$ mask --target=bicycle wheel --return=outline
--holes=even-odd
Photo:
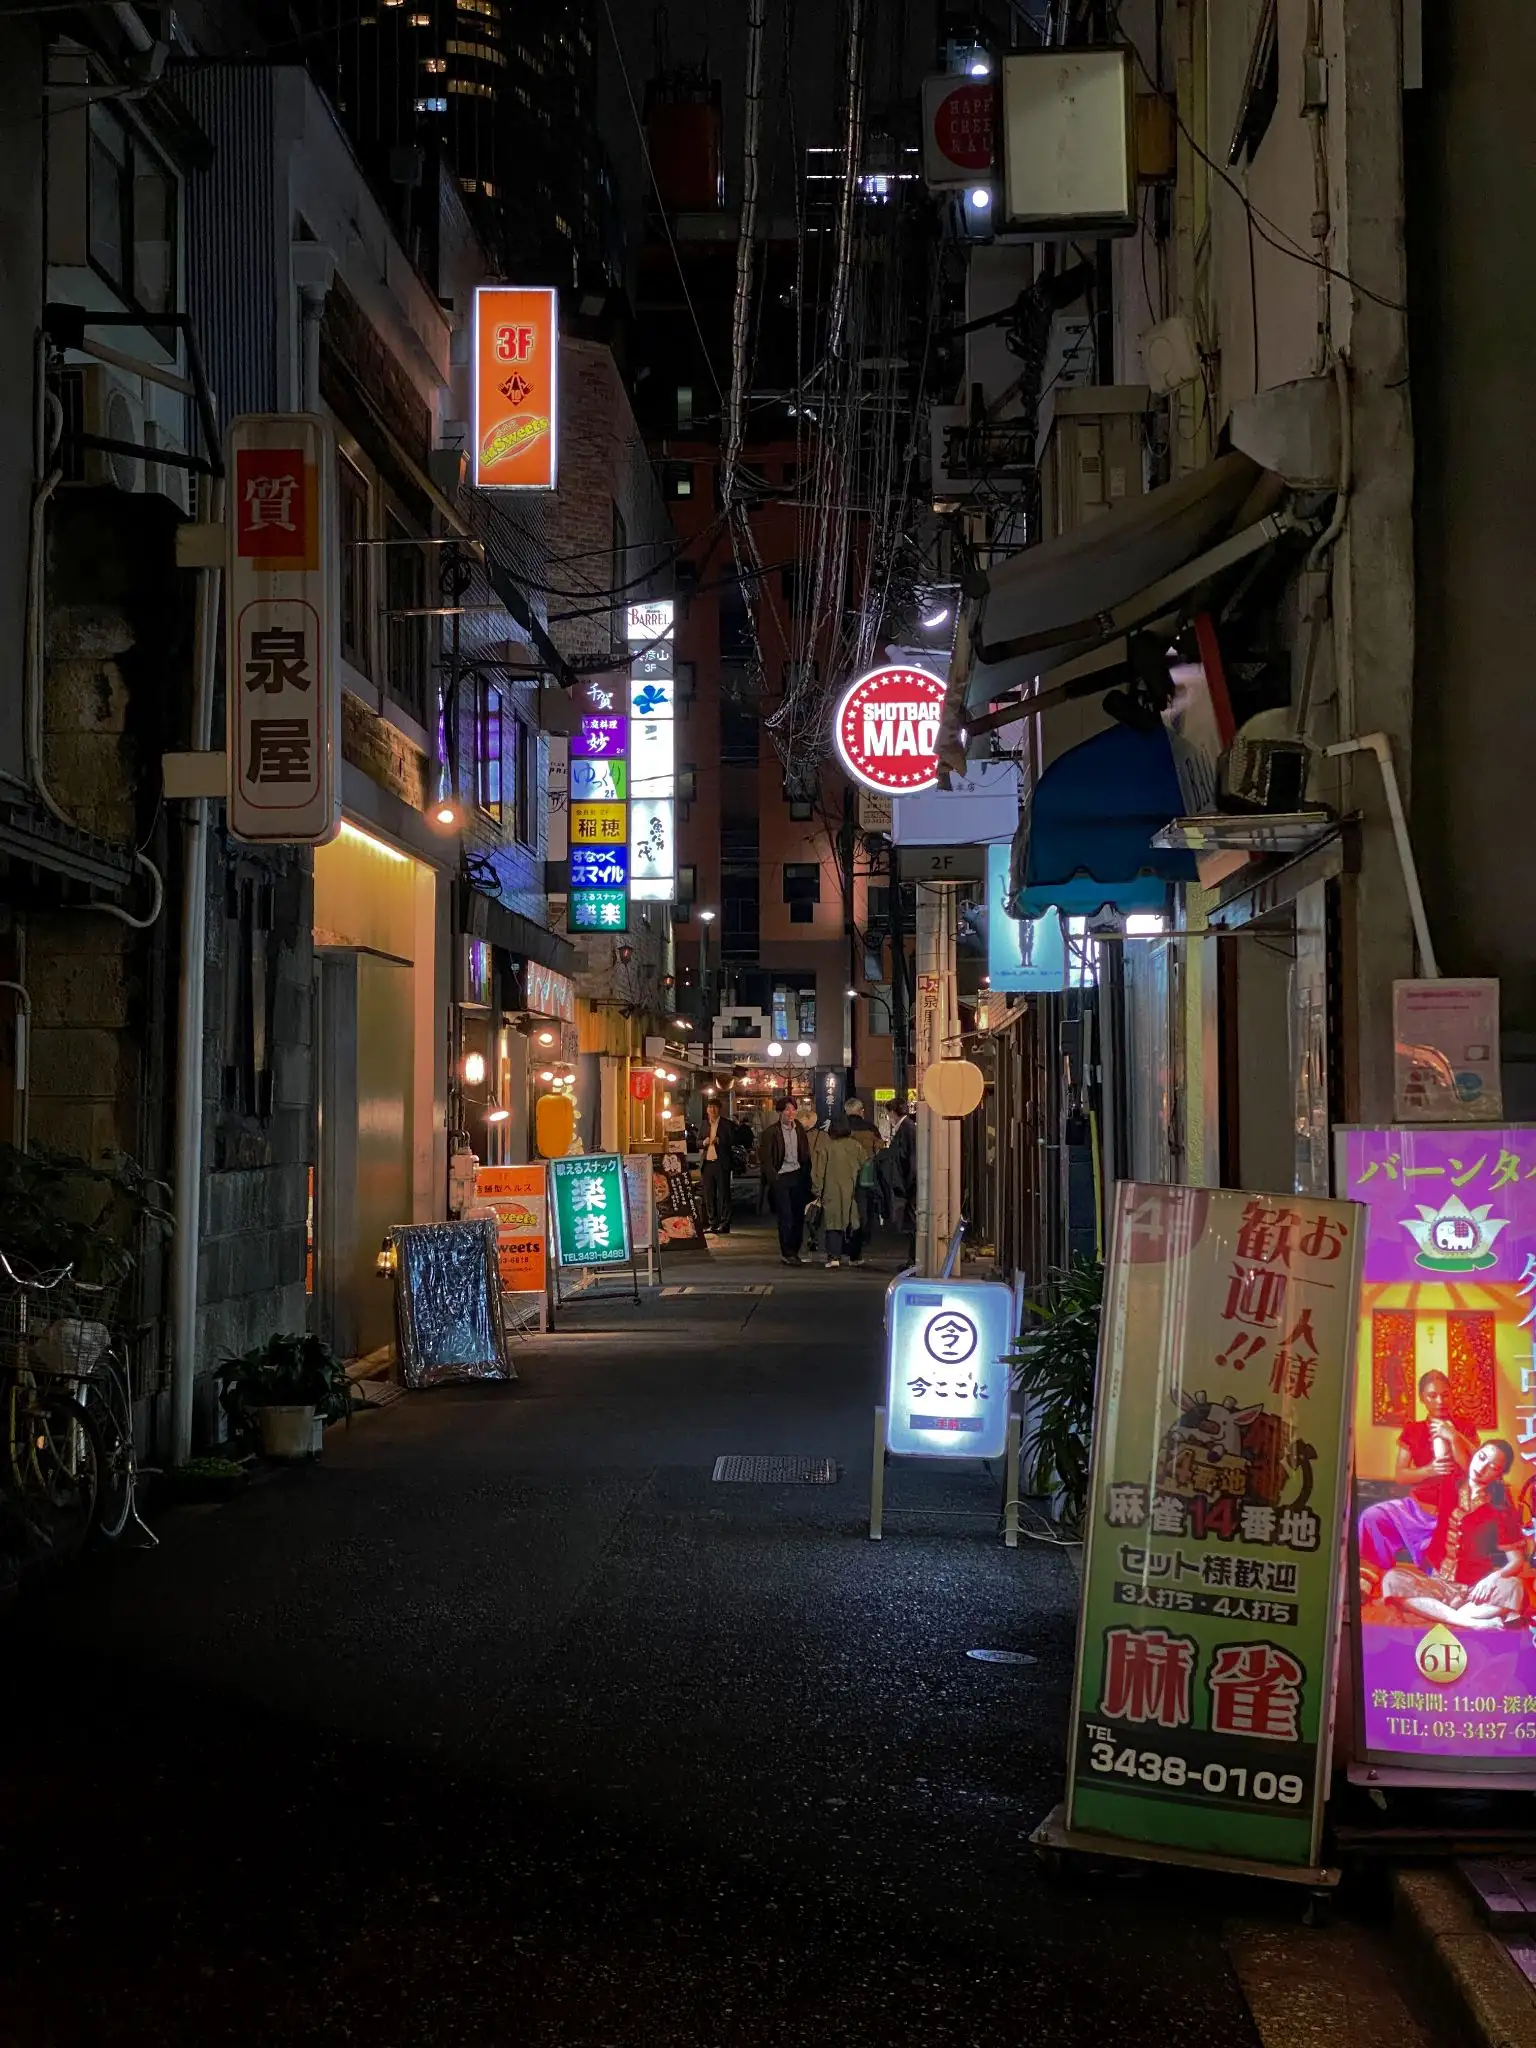
[[[103,1376],[84,1383],[86,1412],[97,1430],[103,1457],[97,1494],[95,1533],[110,1542],[120,1538],[134,1511],[136,1470],[131,1413],[124,1383],[109,1364]]]
[[[12,1496],[43,1552],[54,1560],[76,1554],[88,1540],[95,1520],[105,1456],[95,1422],[82,1404],[54,1387],[13,1385],[8,1400],[8,1474]]]

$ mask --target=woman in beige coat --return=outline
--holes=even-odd
[[[853,1134],[846,1117],[838,1116],[832,1122],[824,1143],[813,1156],[813,1195],[822,1205],[821,1221],[825,1231],[826,1267],[840,1267],[845,1233],[856,1232],[860,1224],[857,1191],[859,1175],[866,1156],[865,1147]]]

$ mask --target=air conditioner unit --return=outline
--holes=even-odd
[[[89,364],[64,373],[71,388],[66,398],[66,422],[79,433],[145,446],[145,412],[140,381],[106,365]],[[86,447],[65,453],[76,455],[70,480],[135,493],[144,490],[144,460],[135,456]]]
[[[178,464],[150,461],[144,465],[144,491],[168,498],[184,516],[191,516],[193,508],[193,481],[191,472]],[[150,419],[145,422],[145,446],[180,454],[186,452],[180,439],[160,422]]]

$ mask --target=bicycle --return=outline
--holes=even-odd
[[[113,1343],[112,1321],[118,1285],[77,1281],[68,1265],[48,1274],[23,1274],[0,1252],[0,1380],[4,1386],[5,1477],[14,1503],[48,1550],[60,1554],[79,1549],[93,1534],[117,1541],[133,1522],[151,1546],[157,1541],[136,1513],[137,1467],[130,1374]]]

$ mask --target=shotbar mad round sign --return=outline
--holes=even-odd
[[[911,794],[934,787],[938,779],[938,733],[946,686],[939,678],[920,668],[893,664],[865,675],[850,686],[839,703],[834,727],[838,754],[849,775],[870,789],[897,794]]]

